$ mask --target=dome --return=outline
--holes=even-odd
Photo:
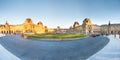
[[[40,21],[36,24],[38,25],[42,25],[44,24]]]
[[[91,22],[90,18],[84,18],[86,19],[82,22],[90,23],[91,23]]]
[[[75,21],[73,26],[74,28],[80,26],[79,24],[80,23],[76,21],[76,23]]]
[[[80,23],[76,21],[76,22],[73,23],[79,25],[79,24]]]
[[[87,25],[85,24],[89,25],[92,25],[92,23],[90,19],[91,18],[85,18],[83,22],[83,24]]]
[[[32,20],[33,19],[27,18],[25,21],[25,23],[33,23]]]

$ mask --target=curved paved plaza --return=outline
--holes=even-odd
[[[120,39],[118,39],[119,36],[116,37],[116,38],[112,35],[111,35],[107,37],[111,40],[110,41],[105,47],[95,54],[88,59],[89,60],[120,60]]]
[[[8,36],[1,37],[0,40],[0,44],[2,44],[2,46],[3,46],[9,51],[18,57],[23,60],[85,60],[87,59],[94,54],[103,48],[109,41],[109,39],[105,37],[100,36],[98,37],[92,38],[94,37],[89,37],[81,39],[74,40],[70,41],[69,40],[64,41],[60,40],[62,41],[49,41],[41,40],[25,39],[20,36],[22,35],[6,35]]]

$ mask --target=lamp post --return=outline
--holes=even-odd
[[[111,28],[111,24],[109,20],[108,27],[108,33],[110,36],[111,32],[110,34]]]

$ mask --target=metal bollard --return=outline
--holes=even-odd
[[[114,37],[116,37],[116,34],[114,34]]]

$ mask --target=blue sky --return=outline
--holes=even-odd
[[[56,28],[54,27],[60,26],[62,28],[66,28],[72,25],[73,25],[74,22],[77,21],[81,24],[85,18],[90,18],[94,24],[99,24],[97,25],[106,24],[109,22],[110,19],[111,23],[120,23],[120,0],[0,0],[0,24],[4,24],[6,20],[11,24],[19,24],[23,23],[26,18],[31,18],[35,24],[39,21],[42,21],[45,26]]]

